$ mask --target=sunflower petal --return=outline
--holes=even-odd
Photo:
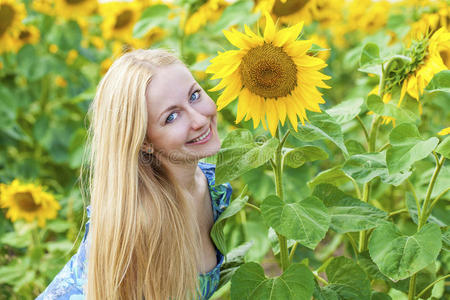
[[[266,113],[268,120],[269,131],[270,131],[272,136],[275,136],[278,125],[278,115],[277,108],[275,102],[277,100],[271,99],[270,98],[266,100]]]
[[[275,37],[273,43],[275,46],[282,47],[286,42],[291,41],[295,41],[300,33],[302,31],[304,22],[303,21],[299,23],[298,22],[295,26],[285,28],[279,31]]]
[[[246,88],[242,89],[240,94],[239,97],[237,110],[237,114],[236,118],[235,123],[236,124],[240,123],[244,117],[248,112],[248,104],[251,99],[252,95]]]
[[[271,43],[274,39],[276,30],[275,27],[274,23],[271,16],[270,15],[266,10],[265,12],[265,18],[266,24],[264,32],[264,41],[268,43]]]

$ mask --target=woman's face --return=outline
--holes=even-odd
[[[173,64],[168,66],[158,67],[149,84],[147,91],[148,119],[147,137],[155,154],[159,155],[173,163],[195,162],[204,157],[213,155],[220,150],[220,142],[217,132],[217,107],[213,101],[195,80],[189,70],[183,64]],[[194,143],[190,141],[203,136],[203,140]],[[204,139],[204,134],[210,132],[209,134]]]

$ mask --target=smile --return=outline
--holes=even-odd
[[[211,126],[210,126],[205,133],[200,136],[199,137],[192,140],[186,143],[189,144],[201,144],[205,143],[211,138],[212,134],[211,130]]]

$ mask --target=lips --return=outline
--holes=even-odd
[[[194,138],[189,141],[188,142],[188,143],[192,143],[195,139],[197,139],[202,136],[207,132],[209,132],[207,131],[211,128],[209,126],[203,133],[198,136]]]

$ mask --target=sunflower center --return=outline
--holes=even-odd
[[[264,43],[264,45],[250,49],[247,54],[243,57],[240,70],[244,86],[253,93],[266,98],[274,98],[287,96],[297,85],[297,69],[295,64],[291,57],[285,53],[281,47],[277,47],[271,44]]]
[[[14,198],[19,207],[24,211],[31,212],[37,211],[41,206],[40,204],[36,204],[31,193],[29,192],[19,192],[14,195]]]
[[[85,0],[66,0],[64,1],[70,5],[74,5],[87,1]]]
[[[19,35],[19,39],[21,40],[25,40],[29,38],[31,35],[29,31],[25,30],[23,31],[21,31]]]
[[[281,0],[276,0],[272,9],[272,13],[279,17],[287,16],[295,13],[301,10],[309,1],[310,0],[288,0],[283,3]]]
[[[0,36],[1,36],[6,32],[8,28],[12,23],[14,19],[15,11],[11,6],[7,4],[2,4],[4,5],[0,5]]]
[[[131,21],[133,16],[133,12],[130,10],[126,10],[122,12],[117,16],[116,22],[114,26],[114,29],[120,29],[127,26]]]

